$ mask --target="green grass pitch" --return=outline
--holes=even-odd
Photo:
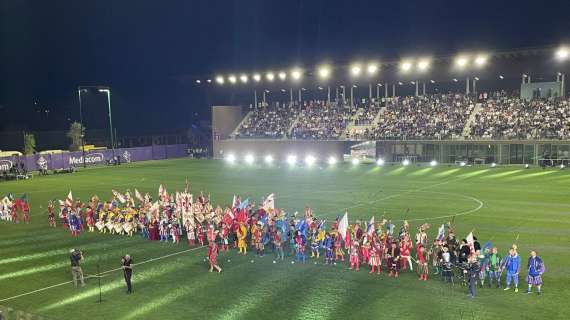
[[[229,165],[220,161],[178,159],[89,169],[70,175],[37,177],[32,180],[0,183],[0,195],[27,193],[32,207],[31,225],[0,223],[0,305],[52,319],[378,319],[567,319],[570,309],[568,302],[570,295],[570,174],[567,170],[512,167],[501,168],[440,166],[436,168],[363,165],[340,165],[335,168],[301,168]],[[522,289],[518,294],[497,289],[479,289],[476,299],[467,299],[465,287],[450,287],[434,277],[426,282],[418,282],[416,274],[406,273],[397,279],[369,275],[366,269],[349,273],[347,265],[326,266],[321,263],[291,264],[291,259],[274,264],[270,254],[260,259],[250,252],[246,258],[232,253],[220,255],[219,260],[224,271],[220,274],[208,273],[204,248],[186,251],[188,246],[145,241],[141,238],[84,233],[74,240],[63,228],[51,229],[47,226],[46,204],[49,199],[63,199],[71,188],[75,197],[87,200],[93,193],[104,199],[111,197],[111,188],[138,190],[156,195],[159,183],[164,183],[169,192],[183,189],[185,176],[190,179],[192,193],[211,192],[213,202],[228,205],[234,193],[257,199],[272,192],[276,194],[276,205],[292,213],[310,204],[315,214],[331,220],[348,208],[350,220],[368,219],[374,214],[378,220],[384,210],[399,226],[402,219],[409,219],[413,230],[426,220],[431,223],[430,238],[434,237],[438,226],[454,214],[458,237],[463,237],[473,228],[482,244],[491,239],[503,255],[519,234],[518,246],[525,264],[530,249],[536,249],[546,263],[544,292],[542,296],[525,294],[524,274],[520,276]],[[136,263],[162,257],[135,267],[133,281],[135,294],[126,296],[121,271],[109,272],[101,281],[103,302],[98,304],[99,290],[96,279],[89,279],[85,288],[77,289],[68,284],[7,300],[11,297],[71,280],[68,252],[73,247],[81,248],[87,254],[82,269],[88,274],[118,268],[122,254],[131,253]]]

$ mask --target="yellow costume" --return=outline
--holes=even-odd
[[[246,226],[242,223],[241,223],[238,228],[237,232],[238,242],[238,247],[239,253],[243,253],[245,255],[247,252],[247,243],[246,245],[247,230]]]

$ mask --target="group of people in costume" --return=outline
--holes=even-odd
[[[30,222],[30,206],[26,194],[23,194],[20,198],[15,198],[13,194],[9,194],[0,200],[0,221],[12,222],[13,223],[18,223],[22,221],[27,224]]]
[[[153,200],[148,193],[143,196],[136,188],[133,196],[129,190],[123,194],[113,189],[111,199],[103,202],[95,195],[88,202],[74,201],[70,191],[67,199],[59,201],[60,207],[59,215],[65,228],[69,228],[75,237],[83,230],[132,236],[136,232],[149,240],[179,243],[184,236],[189,246],[208,246],[207,256],[211,271],[222,272],[217,260],[219,253],[237,248],[238,254],[247,255],[249,250],[261,257],[268,253],[274,254],[275,261],[283,261],[286,257],[293,258],[292,262],[307,263],[310,259],[315,263],[333,264],[346,263],[349,270],[358,271],[366,266],[370,274],[381,274],[385,272],[391,277],[398,277],[401,272],[418,272],[420,281],[427,281],[431,275],[438,275],[442,280],[453,283],[458,279],[469,288],[469,295],[475,297],[475,286],[501,287],[501,278],[505,273],[506,290],[513,288],[517,293],[522,263],[515,244],[504,258],[490,242],[482,246],[472,232],[461,241],[456,238],[452,221],[439,227],[436,237],[430,241],[428,234],[430,224],[422,224],[413,232],[408,221],[404,220],[398,231],[391,221],[383,217],[376,223],[373,216],[369,221],[349,223],[347,211],[342,217],[338,216],[328,228],[326,221],[318,218],[307,205],[301,215],[297,212],[291,215],[284,210],[275,207],[275,195],[271,194],[264,198],[259,205],[249,199],[241,200],[239,196],[234,196],[232,204],[224,208],[211,202],[211,197],[201,192],[195,200],[187,182],[184,191],[168,194],[164,186],[160,185],[157,200]],[[533,250],[527,264],[527,281],[529,294],[534,285],[541,294],[542,276],[545,270],[543,260]],[[55,227],[54,201],[48,204],[49,224]]]

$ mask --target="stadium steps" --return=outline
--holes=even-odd
[[[351,132],[353,129],[364,130],[368,129],[372,129],[377,126],[380,120],[381,116],[384,112],[385,111],[385,107],[381,107],[376,115],[370,125],[364,125],[360,126],[355,124],[353,120],[350,125],[348,125],[346,129],[340,137],[341,141],[347,139],[347,132]]]
[[[232,132],[230,136],[231,138],[235,138],[239,130],[242,126],[250,117],[253,111],[249,111],[246,115],[240,122]]]
[[[462,136],[466,138],[470,136],[471,134],[471,127],[474,122],[475,122],[476,116],[480,113],[482,109],[482,105],[480,103],[476,103],[474,108],[473,111],[466,122],[463,131]]]

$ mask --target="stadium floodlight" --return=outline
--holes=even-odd
[[[336,164],[337,163],[337,159],[333,156],[330,156],[327,162],[328,162],[329,166],[330,164],[331,166]]]
[[[265,163],[270,164],[273,162],[273,158],[272,155],[266,155],[264,159]]]
[[[465,161],[461,161],[460,164],[461,168],[462,167],[466,166],[466,162]]]
[[[260,82],[261,80],[261,75],[257,73],[252,76],[252,77],[255,82]]]
[[[319,77],[322,79],[328,79],[331,73],[331,70],[329,66],[328,65],[324,65],[324,66],[319,67],[318,72]]]
[[[403,72],[408,72],[410,71],[412,67],[412,63],[409,61],[404,61],[400,63],[400,70]]]
[[[295,165],[296,161],[297,161],[297,157],[294,155],[289,155],[286,160],[288,164],[292,166]]]
[[[384,165],[385,161],[384,159],[380,158],[378,159],[377,159],[376,163],[379,167],[380,166]]]
[[[246,83],[248,82],[248,76],[246,74],[242,74],[241,76],[240,74],[240,81],[245,84]]]
[[[404,166],[408,166],[410,163],[411,162],[407,159],[405,159],[402,161],[402,165]]]
[[[201,80],[197,79],[195,82],[198,84],[202,83],[201,82]]]
[[[210,83],[213,81],[211,79],[207,79],[207,82]]]
[[[491,165],[492,168],[495,168],[497,165],[494,161]]]
[[[367,67],[367,72],[369,76],[375,75],[378,71],[378,65],[375,63],[369,63]]]
[[[317,159],[313,156],[311,155],[307,155],[309,156],[306,156],[305,160],[305,164],[310,167],[314,165]]]
[[[235,163],[236,159],[236,156],[232,153],[228,154],[225,158],[226,162],[230,163],[231,164]]]
[[[569,49],[565,47],[560,47],[556,52],[556,57],[559,61],[563,61],[567,60],[570,56],[570,51]]]
[[[499,77],[502,81],[504,78],[504,76],[503,75],[499,75]]]
[[[228,81],[233,84],[235,84],[237,81],[237,79],[235,75],[232,75],[228,76]]]
[[[380,83],[377,84],[378,87],[382,87],[383,85]]]
[[[252,165],[254,163],[255,159],[253,155],[251,154],[247,154],[244,159],[245,161],[248,165]]]
[[[488,59],[486,55],[478,55],[475,59],[474,61],[476,66],[478,67],[482,67],[486,65]]]
[[[298,68],[294,68],[291,72],[291,78],[294,80],[298,80],[300,79],[302,75],[302,71]]]
[[[565,165],[563,164],[562,165],[561,163],[560,168],[562,171],[565,167]]]
[[[429,60],[427,59],[423,59],[418,62],[417,67],[420,71],[425,71],[429,68],[430,64]]]
[[[273,72],[268,72],[266,75],[266,79],[271,82],[274,80],[275,76]]]
[[[287,74],[284,72],[279,72],[278,75],[279,79],[283,81],[286,80]]]
[[[224,77],[222,76],[216,76],[215,80],[216,82],[217,83],[221,85],[223,85],[225,81],[224,82]]]
[[[525,164],[524,167],[525,169],[529,169],[530,167],[530,165],[529,164]]]
[[[458,56],[455,61],[455,65],[459,68],[462,69],[466,67],[468,63],[468,61],[467,57],[463,56]]]
[[[361,73],[362,69],[361,65],[357,63],[358,64],[353,64],[350,69],[352,77],[358,77]]]
[[[361,161],[357,158],[353,158],[351,161],[352,165],[356,165],[355,166],[359,164],[360,162]]]
[[[434,84],[435,82],[435,80],[430,80],[430,83]]]
[[[474,80],[479,81],[480,79],[478,77],[474,77]]]
[[[437,166],[437,164],[438,164],[436,160],[432,160],[430,163],[430,166],[433,167]]]
[[[415,81],[411,81],[410,84],[415,85]]]
[[[458,82],[458,79],[456,78],[451,79],[454,81],[452,82]]]
[[[402,86],[403,84],[404,83],[400,81],[399,80],[398,85]]]

